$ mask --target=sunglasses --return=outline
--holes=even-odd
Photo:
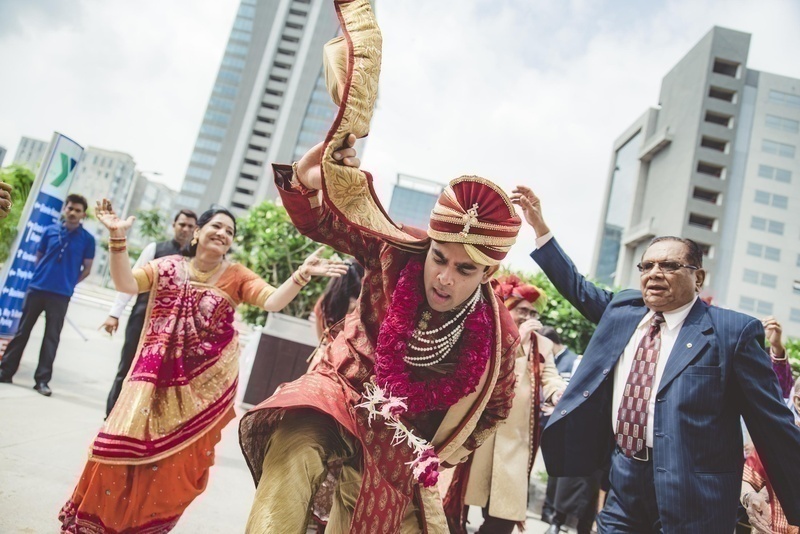
[[[647,262],[640,263],[636,266],[641,273],[647,273],[653,270],[657,265],[663,273],[671,273],[676,271],[681,268],[686,268],[692,270],[698,270],[699,267],[672,261],[654,262],[649,261]]]

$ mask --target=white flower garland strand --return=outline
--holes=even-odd
[[[393,446],[407,444],[415,453],[416,459],[405,464],[411,466],[415,478],[426,487],[430,487],[430,476],[424,476],[432,467],[434,471],[438,470],[439,459],[434,450],[433,446],[424,439],[418,436],[400,420],[400,416],[407,410],[406,397],[394,397],[379,386],[371,383],[367,383],[362,397],[364,401],[354,407],[367,409],[369,426],[378,415],[383,418],[386,425],[394,430],[392,441]]]

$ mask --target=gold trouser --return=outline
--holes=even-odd
[[[338,459],[344,462],[336,486],[326,534],[344,534],[349,532],[352,515],[361,485],[359,444],[330,417],[313,410],[300,409],[287,412],[270,438],[264,458],[262,476],[258,485],[246,529],[247,534],[277,533],[284,534],[305,534],[310,515],[310,506],[312,499],[327,475],[327,463]],[[438,492],[422,488],[421,492],[425,507],[428,532],[435,534],[448,532]],[[416,506],[412,501],[406,509],[400,532],[406,534],[421,532]]]

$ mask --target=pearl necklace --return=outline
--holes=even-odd
[[[463,308],[451,319],[439,327],[432,329],[426,329],[430,314],[425,312],[420,323],[412,335],[413,340],[427,346],[422,346],[409,342],[408,348],[417,353],[422,353],[417,356],[406,355],[402,358],[406,364],[416,367],[427,367],[440,363],[458,342],[464,330],[464,323],[467,316],[473,312],[480,299],[480,289],[479,287]],[[460,320],[460,322],[454,326],[452,330],[441,337],[431,339],[427,337],[440,332],[453,325]]]
[[[198,269],[195,265],[195,261],[193,257],[189,264],[192,277],[197,281],[201,283],[206,283],[220,268],[224,260],[219,262],[215,267],[208,271],[202,271]]]

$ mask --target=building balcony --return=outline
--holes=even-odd
[[[673,138],[673,134],[669,131],[669,127],[665,127],[665,128],[651,136],[645,143],[639,153],[639,159],[643,162],[650,162],[656,155],[670,144]]]
[[[627,247],[635,247],[643,242],[648,241],[656,236],[654,228],[654,218],[651,217],[628,229],[622,236],[622,244]]]

